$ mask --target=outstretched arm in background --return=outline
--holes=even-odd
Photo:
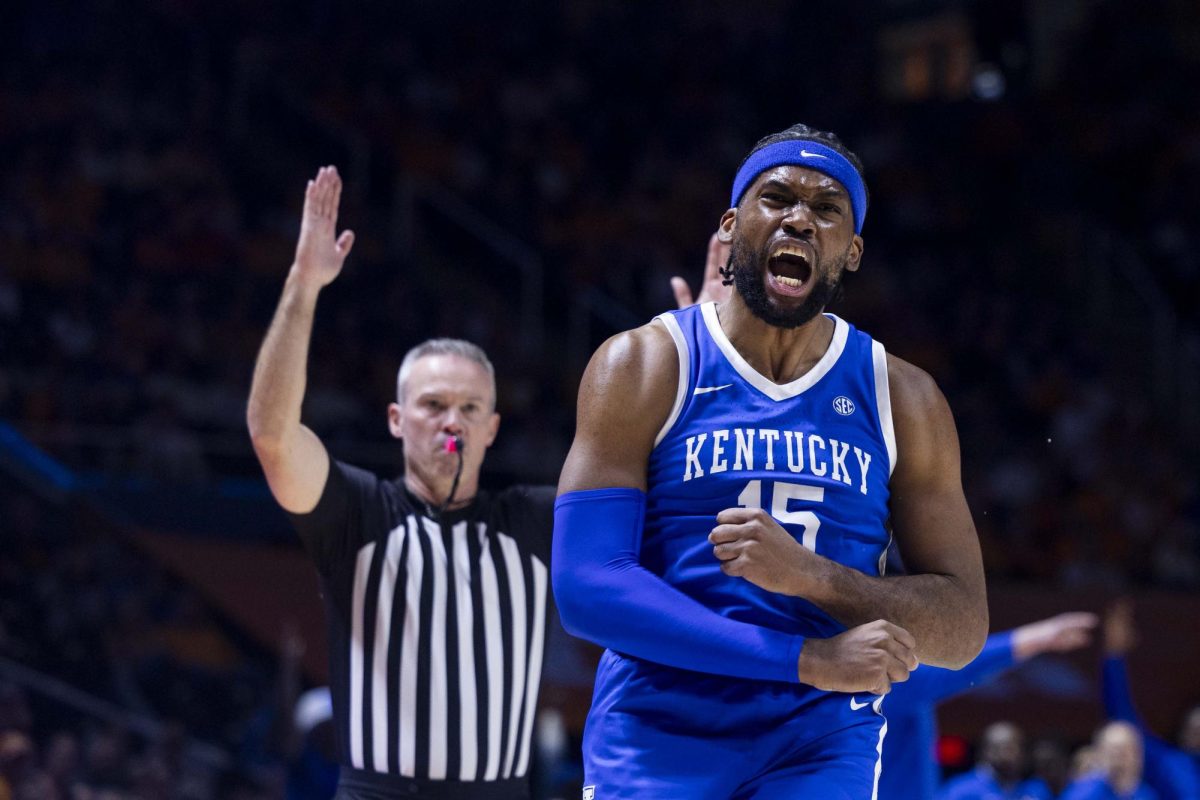
[[[902,713],[919,706],[930,706],[982,684],[1016,665],[1043,653],[1068,652],[1087,646],[1091,640],[1091,633],[1098,621],[1096,615],[1086,612],[1068,612],[989,636],[981,653],[969,664],[957,671],[925,665],[914,671],[909,680],[894,689],[887,703],[888,713]]]
[[[1127,599],[1120,599],[1112,604],[1107,611],[1104,620],[1104,640],[1105,660],[1103,670],[1103,694],[1106,714],[1112,719],[1130,722],[1141,729],[1145,737],[1149,732],[1133,704],[1125,659],[1136,643],[1136,636],[1134,628],[1132,603]]]
[[[308,182],[296,254],[277,309],[256,362],[247,411],[247,421],[253,445],[275,499],[287,512],[307,513],[315,507],[324,488],[330,467],[327,451],[315,433],[301,423],[301,408],[306,385],[307,358],[318,292],[338,276],[355,240],[351,230],[335,236],[342,184],[335,167],[321,167],[315,179]]]

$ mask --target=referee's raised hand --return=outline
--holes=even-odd
[[[327,166],[319,169],[316,177],[308,182],[306,192],[300,232],[293,268],[295,276],[312,288],[321,288],[333,281],[338,275],[355,241],[354,231],[346,230],[336,237],[336,227],[342,187],[342,181],[335,166]]]

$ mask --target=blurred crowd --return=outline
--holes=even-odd
[[[7,487],[0,491],[6,517],[0,549],[0,772],[10,793],[2,798],[42,799],[242,797],[233,790],[257,775],[242,769],[264,759],[238,759],[238,753],[268,749],[269,731],[253,724],[256,715],[269,714],[278,696],[279,675],[273,665],[212,613],[191,588],[169,574],[85,510],[56,504]],[[17,686],[32,679],[35,693]]]
[[[492,459],[499,477],[553,482],[572,430],[576,383],[587,354],[603,337],[672,306],[671,275],[698,281],[706,241],[726,203],[734,167],[758,137],[800,121],[838,132],[863,158],[872,195],[863,268],[835,310],[933,374],[950,399],[962,435],[965,479],[990,577],[1081,587],[1200,589],[1200,442],[1181,436],[1150,390],[1154,322],[1123,327],[1156,308],[1188,330],[1200,325],[1200,107],[1192,99],[1200,71],[1200,11],[1193,3],[1149,0],[1136,8],[1106,0],[1061,4],[914,4],[758,2],[530,4],[517,19],[492,4],[424,4],[399,13],[389,4],[103,0],[84,4],[23,2],[5,9],[0,35],[0,139],[8,156],[0,177],[0,418],[80,472],[192,485],[257,473],[244,430],[244,404],[254,359],[292,255],[304,180],[321,164],[336,163],[348,181],[341,222],[359,235],[347,272],[322,298],[313,343],[306,419],[339,454],[393,472],[382,417],[404,349],[431,335],[459,335],[481,343],[497,362],[503,428]],[[0,686],[0,773],[11,798],[270,797],[308,745],[292,711],[301,689],[282,667],[245,644],[192,593],[116,537],[93,535],[99,520],[0,486],[0,654],[147,718],[170,721],[155,736],[42,701],[7,682]],[[922,78],[918,55],[887,44],[920,38],[921,21],[961,32],[971,61],[963,80]]]

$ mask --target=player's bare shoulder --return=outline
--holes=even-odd
[[[638,417],[660,417],[659,425],[670,411],[678,378],[678,361],[673,340],[663,324],[652,322],[610,337],[593,355],[582,381],[579,396],[579,408],[581,420],[586,412],[596,412],[609,408],[621,414],[636,412]]]
[[[594,354],[580,383],[576,436],[562,472],[559,485],[560,492],[602,487],[623,486],[645,489],[647,461],[657,433],[669,415],[674,401],[679,368],[673,340],[661,324],[654,322],[609,338]]]
[[[897,448],[897,468],[893,480],[924,474],[929,470],[952,463],[956,470],[959,459],[959,444],[953,416],[947,400],[933,377],[926,371],[890,353],[887,357],[889,386]]]
[[[887,360],[889,386],[894,413],[908,416],[926,411],[937,405],[946,405],[945,399],[935,380],[928,372],[893,354],[888,353]]]

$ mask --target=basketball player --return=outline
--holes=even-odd
[[[1088,645],[1099,618],[1089,612],[1068,612],[1020,626],[1012,630],[989,635],[980,654],[967,665],[957,671],[925,665],[912,672],[908,680],[892,688],[887,701],[887,720],[893,733],[883,744],[878,800],[932,800],[940,782],[940,770],[933,755],[937,737],[936,706],[941,702],[992,680],[1012,668],[1041,654],[1068,652]],[[715,233],[709,243],[708,254],[699,296],[694,299],[686,280],[677,276],[670,279],[678,309],[710,301],[727,302],[733,293],[731,287],[723,284],[719,268],[728,261],[728,249]]]
[[[975,769],[948,780],[935,797],[940,800],[1052,800],[1053,796],[1048,786],[1039,777],[1025,778],[1027,756],[1024,732],[1011,722],[1002,721],[990,724],[984,731],[979,746],[979,758]]]
[[[1112,721],[1103,726],[1096,734],[1094,744],[1099,771],[1076,780],[1063,793],[1062,800],[1180,800],[1197,797],[1197,794],[1161,794],[1143,779],[1143,747],[1142,734],[1134,724],[1123,721]]]
[[[957,669],[978,654],[987,632],[987,612],[979,547],[960,484],[957,438],[950,410],[931,379],[823,308],[836,296],[843,273],[860,267],[867,196],[858,159],[834,135],[799,125],[760,141],[736,172],[730,207],[720,221],[719,239],[732,247],[726,276],[736,289],[729,301],[672,312],[607,341],[593,357],[580,386],[577,433],[559,483],[551,580],[566,629],[608,647],[599,666],[584,742],[585,798],[870,798],[874,794],[883,737],[882,696],[921,662]],[[911,575],[884,579],[881,569],[892,526]]]

